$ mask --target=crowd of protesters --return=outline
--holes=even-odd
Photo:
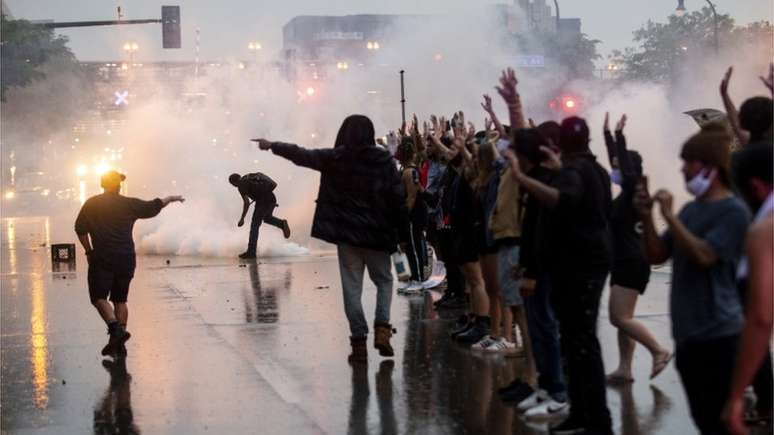
[[[497,90],[508,109],[509,125],[499,122],[490,97],[484,94],[485,126],[479,132],[461,111],[448,118],[433,116],[421,123],[416,117],[378,142],[371,121],[357,114],[345,119],[333,149],[307,150],[294,145],[260,140],[260,148],[322,173],[312,235],[338,245],[346,314],[350,326],[353,362],[367,362],[367,325],[360,301],[364,268],[378,287],[374,345],[382,356],[392,356],[390,306],[393,282],[389,255],[398,249],[407,255],[411,276],[397,291],[406,294],[422,294],[434,255],[443,265],[446,277],[444,295],[434,302],[436,310],[465,309],[449,338],[477,352],[526,358],[524,375],[498,390],[501,399],[518,407],[527,419],[554,419],[553,433],[612,434],[612,423],[606,400],[606,384],[633,382],[632,357],[637,342],[652,354],[651,380],[660,374],[674,358],[670,345],[657,341],[644,324],[633,318],[637,301],[647,288],[652,266],[671,260],[671,315],[675,364],[687,396],[693,421],[703,434],[744,433],[744,394],[750,385],[756,391],[758,416],[770,419],[772,411],[772,374],[769,344],[772,328],[772,211],[772,98],[751,97],[737,111],[727,92],[731,69],[721,83],[721,95],[728,114],[728,123],[705,125],[681,146],[685,187],[694,198],[675,214],[672,193],[663,189],[651,194],[642,155],[629,149],[624,131],[627,120],[624,114],[611,133],[607,114],[602,130],[611,172],[604,169],[590,149],[590,129],[585,120],[576,116],[536,124],[525,116],[514,70],[503,71]],[[609,319],[618,332],[619,367],[606,375],[596,329],[600,300],[609,278]],[[659,234],[652,214],[656,203],[667,230]],[[774,66],[763,82],[771,91]]]

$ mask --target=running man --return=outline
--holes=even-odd
[[[287,221],[273,216],[273,211],[277,206],[277,201],[273,191],[277,185],[273,180],[264,174],[257,172],[242,176],[236,173],[229,175],[229,182],[238,189],[243,201],[243,207],[242,214],[237,225],[241,228],[244,224],[244,220],[252,201],[255,205],[251,225],[247,250],[238,257],[244,259],[256,259],[257,242],[260,226],[263,222],[281,229],[286,239],[290,237],[290,229]]]
[[[145,219],[155,217],[164,207],[173,202],[185,202],[182,196],[169,196],[148,201],[122,196],[120,192],[120,184],[127,177],[115,171],[110,171],[101,176],[101,183],[104,193],[90,198],[83,204],[75,222],[75,231],[85,251],[89,266],[88,271],[88,283],[90,299],[107,326],[110,337],[108,344],[100,351],[103,356],[121,357],[126,355],[125,342],[132,336],[126,329],[128,317],[127,296],[136,265],[135,248],[132,236],[133,225],[137,219]],[[108,303],[108,296],[112,304]]]

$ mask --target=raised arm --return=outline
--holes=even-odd
[[[523,112],[520,96],[517,90],[518,81],[516,77],[515,72],[512,68],[503,71],[500,81],[500,86],[495,88],[505,101],[508,107],[511,127],[515,129],[520,128],[526,128],[527,124]]]
[[[603,127],[603,133],[610,166],[613,167],[614,161],[615,156],[616,158],[616,145],[612,134],[609,128],[609,113],[606,111],[605,115]]]
[[[733,72],[733,67],[729,67],[722,80],[720,86],[720,92],[727,116],[729,124],[740,146],[743,146],[749,142],[749,134],[741,128],[738,112],[728,93],[728,89],[730,84],[730,80]]]
[[[632,192],[635,190],[637,182],[637,173],[631,160],[627,145],[626,139],[623,133],[627,120],[627,116],[624,114],[617,124],[615,132],[615,136],[616,156],[618,160],[618,165],[623,179],[622,188]]]
[[[504,127],[501,123],[494,110],[493,109],[491,97],[487,94],[483,95],[484,100],[482,107],[488,115],[494,125],[495,129],[500,135],[501,138],[506,138],[506,132]]]
[[[674,242],[675,249],[679,249],[688,255],[694,263],[704,268],[708,268],[714,265],[719,259],[718,254],[712,245],[705,240],[696,236],[673,214],[672,207],[673,199],[671,193],[662,189],[654,194],[654,199],[659,203],[662,214],[668,226]]]

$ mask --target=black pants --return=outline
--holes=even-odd
[[[735,363],[738,340],[738,334],[709,340],[688,342],[677,346],[675,354],[675,363],[688,399],[692,418],[702,434],[707,435],[724,434],[728,433],[720,417],[730,392],[731,380]]]
[[[757,399],[756,406],[759,416],[770,416],[774,407],[774,376],[771,358],[771,350],[768,348],[763,361],[753,381],[753,386]]]
[[[427,218],[426,213],[417,210],[419,204],[411,214],[410,228],[408,248],[406,254],[408,259],[411,272],[411,280],[421,282],[425,280],[424,271],[428,261],[427,254],[427,248],[424,231],[426,226]]]
[[[260,225],[263,222],[281,229],[283,226],[284,221],[273,216],[273,210],[277,205],[273,193],[272,195],[273,201],[268,201],[261,203],[256,202],[254,205],[254,209],[252,217],[247,252],[254,254],[256,253]]]
[[[599,306],[607,272],[601,272],[590,278],[575,277],[560,273],[551,274],[552,288],[551,299],[560,329],[561,351],[566,360],[569,398],[571,405],[571,416],[586,428],[604,434],[612,434],[612,421],[606,401],[606,388],[605,375],[600,346],[596,332]]]
[[[465,278],[459,265],[452,263],[444,263],[445,268],[446,270],[447,286],[445,293],[451,296],[463,297],[465,293]]]

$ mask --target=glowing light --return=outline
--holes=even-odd
[[[310,96],[314,95],[316,91],[315,90],[313,87],[309,87],[306,89],[306,93],[309,97]]]
[[[369,50],[373,50],[374,48],[373,43],[371,42],[367,42],[367,49]]]
[[[441,61],[443,59],[443,55],[440,53],[438,53],[434,55],[434,60],[437,61]]]
[[[88,172],[88,167],[85,165],[79,165],[76,170],[76,174],[80,177],[86,176]]]
[[[238,64],[238,68],[241,69],[245,69],[245,64],[241,62]]]
[[[6,191],[5,196],[4,194],[5,199],[10,200],[15,198],[15,192],[11,190],[7,190],[9,191]]]
[[[111,130],[107,130],[106,133],[107,135],[111,135],[112,133],[112,131]]]
[[[49,383],[48,374],[48,366],[49,358],[47,334],[46,311],[46,297],[44,289],[42,276],[34,273],[31,277],[31,301],[32,303],[30,320],[31,324],[31,333],[30,338],[31,352],[30,359],[32,368],[33,398],[33,402],[38,409],[43,409],[47,408],[49,399],[48,394],[48,387]]]
[[[347,62],[338,62],[337,65],[337,69],[342,70],[347,70],[349,67]]]
[[[574,100],[570,99],[566,101],[565,102],[565,107],[569,109],[572,109],[576,107],[576,104]]]
[[[104,175],[107,172],[112,169],[110,165],[103,161],[96,165],[94,169],[95,173],[100,176]]]

